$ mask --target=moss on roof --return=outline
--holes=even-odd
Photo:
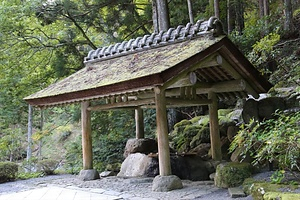
[[[168,45],[139,52],[105,60],[101,60],[97,62],[86,63],[86,67],[82,69],[70,76],[58,82],[51,85],[43,90],[40,91],[25,98],[27,100],[59,95],[69,93],[97,88],[144,77],[151,75],[160,73],[176,65],[206,49],[212,45],[220,41],[224,36],[213,38],[205,37],[200,37],[187,40],[181,42]]]

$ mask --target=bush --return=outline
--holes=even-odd
[[[242,126],[240,131],[233,141],[230,147],[231,152],[238,147],[244,147],[245,150],[241,154],[245,156],[248,153],[255,158],[254,163],[255,165],[264,161],[273,162],[277,162],[280,169],[285,170],[296,170],[300,171],[300,122],[300,113],[294,113],[290,114],[286,113],[278,112],[274,114],[274,119],[270,119],[263,122],[253,122],[249,125]]]
[[[0,183],[8,181],[13,180],[15,179],[18,171],[18,165],[16,163],[10,162],[0,162]]]
[[[44,174],[40,172],[31,172],[27,173],[18,173],[17,178],[23,180],[34,178],[42,177]]]
[[[37,163],[38,166],[41,172],[45,173],[45,175],[50,175],[54,174],[54,171],[58,168],[59,162],[57,160],[49,159],[44,159],[46,160],[42,160]]]

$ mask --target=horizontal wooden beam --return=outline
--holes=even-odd
[[[256,94],[254,90],[250,93],[251,88],[246,82],[246,81],[242,79],[237,79],[239,80],[224,81],[226,82],[211,83],[199,82],[191,87],[196,89],[196,93],[197,95],[202,94],[206,94],[211,91],[212,92],[219,93],[234,92],[245,91],[249,92],[251,95],[252,93]],[[183,99],[183,92],[185,93],[184,88],[173,88],[171,89],[167,89],[166,92],[166,97],[179,96],[177,97],[181,96]],[[154,97],[154,93],[146,93],[136,96],[141,99],[145,99]]]
[[[207,105],[211,103],[212,101],[209,99],[197,99],[189,100],[191,99],[174,98],[166,98],[167,105],[184,106],[194,106]]]
[[[222,55],[221,57],[218,53],[214,53],[216,54],[213,54],[209,56],[202,61],[191,67],[191,71],[194,71],[200,68],[204,68],[211,67],[215,66],[222,65],[223,61]]]
[[[155,99],[154,98],[150,98],[148,99],[142,99],[133,101],[121,102],[110,104],[103,104],[99,105],[91,106],[87,108],[89,111],[106,110],[110,109],[125,108],[131,108],[129,107],[135,108],[139,106],[153,104],[155,103]]]
[[[196,84],[197,80],[197,76],[195,72],[190,72],[189,74],[179,78],[177,78],[167,83],[162,87],[165,88],[173,88],[182,87],[191,86],[195,84]]]

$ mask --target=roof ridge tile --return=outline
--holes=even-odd
[[[130,39],[129,41],[124,41],[121,43],[115,43],[117,44],[102,47],[95,50],[91,50],[85,58],[84,61],[85,63],[93,61],[97,61],[99,60],[112,58],[116,56],[126,55],[131,52],[141,51],[142,50],[161,45],[165,45],[169,43],[173,43],[177,41],[180,41],[192,38],[198,36],[210,35],[213,34],[220,33],[224,34],[222,25],[218,18],[212,16],[208,21],[198,20],[195,24],[187,23],[186,26],[180,25],[175,28],[171,28],[166,31],[161,31],[158,33],[153,33],[150,35],[145,35],[142,37],[138,37],[134,39]],[[221,28],[223,30],[217,30]]]

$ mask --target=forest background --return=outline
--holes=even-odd
[[[103,46],[151,33],[156,31],[153,21],[153,2],[149,0],[41,0],[1,0],[0,5],[0,134],[0,161],[10,161],[21,162],[26,160],[27,142],[28,105],[23,98],[46,87],[50,84],[58,81],[84,67],[83,60],[90,50]],[[300,21],[300,0],[191,0],[193,20],[206,19],[214,15],[218,16],[224,24],[225,29],[229,37],[258,69],[276,87],[294,87],[299,93],[300,59],[299,39]],[[80,110],[78,104],[33,111],[33,131],[31,148],[33,157],[29,161],[36,162],[43,159],[51,159],[64,163],[68,172],[76,173],[82,168],[80,125]],[[134,111],[120,110],[93,113],[92,123],[93,137],[94,165],[96,169],[102,170],[106,168],[108,164],[120,163],[126,141],[135,136]],[[185,25],[190,19],[186,0],[168,0],[170,27],[176,27],[181,24]],[[147,137],[155,138],[155,111],[148,108],[145,112],[145,131]],[[193,117],[200,114],[197,108],[181,112],[187,118]],[[286,51],[285,45],[291,46],[290,51]]]

